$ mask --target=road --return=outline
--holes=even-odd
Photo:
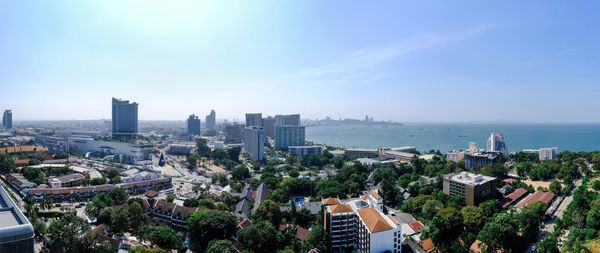
[[[582,184],[583,176],[581,175],[574,183],[573,187],[567,196],[564,197],[562,201],[551,216],[550,220],[545,223],[543,228],[539,230],[538,236],[538,240],[534,243],[528,248],[527,252],[536,252],[538,243],[554,231],[555,221],[556,218],[562,218],[564,212],[573,199],[573,193],[577,187],[578,187]]]

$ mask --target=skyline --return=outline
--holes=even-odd
[[[364,118],[365,113],[377,120],[393,120],[399,122],[470,122],[502,120],[537,123],[600,123],[600,113],[585,108],[596,108],[595,100],[600,93],[598,66],[600,55],[600,32],[592,28],[599,22],[600,3],[566,3],[555,1],[475,3],[471,2],[383,2],[379,5],[357,2],[321,2],[311,1],[286,3],[263,1],[229,6],[225,3],[184,1],[167,5],[157,1],[139,2],[31,2],[0,2],[0,30],[4,39],[0,41],[0,110],[13,109],[15,122],[26,120],[82,120],[110,118],[110,98],[115,97],[140,103],[139,120],[185,120],[190,113],[205,116],[214,108],[219,119],[242,119],[245,112],[261,112],[265,115],[300,113],[303,118]]]

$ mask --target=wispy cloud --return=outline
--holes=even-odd
[[[478,36],[488,30],[493,28],[493,26],[482,26],[464,31],[447,34],[422,34],[409,39],[365,47],[357,50],[338,60],[318,67],[301,70],[297,75],[302,78],[325,77],[331,75],[343,75],[353,73],[352,75],[342,78],[338,78],[336,84],[340,80],[347,81],[357,77],[356,72],[368,69],[388,62],[402,55],[447,43],[460,41]]]

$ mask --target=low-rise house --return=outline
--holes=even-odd
[[[30,188],[34,188],[38,185],[36,184],[31,182],[25,178],[22,174],[16,173],[11,173],[7,175],[6,174],[5,180],[6,178],[7,182],[16,188],[20,190],[28,189]]]
[[[175,204],[167,201],[150,199],[144,199],[142,206],[144,209],[146,214],[151,217],[157,219],[162,223],[166,224],[176,230],[185,232],[187,229],[187,220],[191,215],[193,213],[201,209],[200,208],[194,207],[187,207]]]
[[[58,188],[71,187],[81,185],[81,184],[85,178],[86,177],[81,174],[69,174],[71,175],[66,175],[58,177],[53,177],[48,179],[48,185],[52,188]]]
[[[261,203],[268,199],[268,190],[267,186],[263,183],[261,183],[258,188],[257,187],[256,194],[254,200],[254,205],[253,210],[256,210]]]
[[[516,203],[524,197],[528,195],[528,191],[526,189],[522,188],[518,188],[513,192],[504,197],[504,198],[501,202],[503,208],[506,208],[515,203]]]
[[[537,191],[532,194],[529,195],[521,201],[514,207],[518,208],[522,208],[528,205],[537,201],[543,202],[547,205],[549,205],[551,201],[555,198],[555,194],[551,192],[550,192]]]

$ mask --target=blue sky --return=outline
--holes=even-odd
[[[192,113],[205,115],[215,108],[218,118],[242,118],[245,112],[260,112],[264,114],[299,113],[308,118],[331,116],[363,118],[365,113],[378,119],[401,121],[457,122],[501,119],[536,122],[600,122],[600,112],[597,100],[600,94],[600,2],[592,1],[164,1],[0,1],[0,109],[12,108],[15,120],[88,119],[109,118],[111,96],[140,102],[140,120],[182,120]]]

